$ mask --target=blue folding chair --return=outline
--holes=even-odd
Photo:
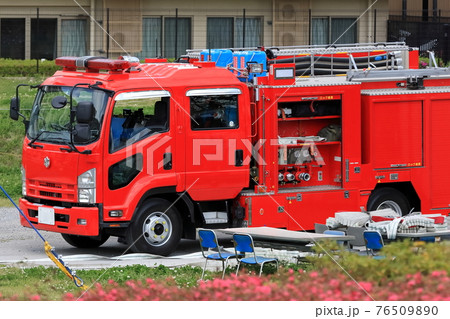
[[[421,237],[420,236],[419,241],[421,241],[429,243],[434,243],[436,240],[436,238],[432,236],[423,236],[425,237]]]
[[[235,255],[237,256],[238,264],[236,272],[237,276],[238,274],[241,263],[249,264],[254,265],[260,265],[260,269],[259,276],[261,276],[264,264],[269,263],[276,263],[276,268],[278,269],[278,258],[269,258],[257,256],[254,250],[254,246],[253,239],[250,235],[246,234],[234,234],[233,238],[235,250]],[[244,257],[247,252],[251,257]]]
[[[366,251],[368,256],[370,252],[374,258],[379,259],[384,258],[384,256],[376,255],[375,252],[381,250],[384,246],[384,242],[382,236],[379,231],[373,230],[368,230],[364,231],[364,238],[366,245]]]
[[[223,251],[222,252],[218,243],[217,238],[215,232],[212,230],[203,229],[199,229],[198,232],[200,244],[201,249],[203,257],[206,259],[205,262],[201,278],[203,280],[208,260],[212,260],[221,261],[223,269],[222,278],[223,280],[225,273],[226,267],[229,259],[237,257],[235,254]],[[217,252],[209,254],[208,253],[210,249],[217,249]]]

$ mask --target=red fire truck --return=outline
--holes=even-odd
[[[59,232],[67,242],[77,247],[98,247],[111,236],[117,236],[131,245],[133,251],[167,255],[174,251],[181,238],[195,238],[197,227],[249,227],[266,226],[297,230],[311,230],[316,222],[321,223],[338,211],[374,210],[389,207],[403,215],[411,211],[450,213],[450,189],[446,185],[450,175],[446,137],[450,113],[450,73],[446,68],[412,69],[418,62],[417,52],[400,43],[388,43],[383,45],[363,44],[349,46],[272,48],[265,50],[214,50],[192,51],[175,63],[161,63],[151,60],[145,64],[131,58],[62,57],[55,61],[62,69],[39,85],[30,116],[26,121],[22,171],[23,191],[20,207],[37,229]],[[20,115],[19,92],[11,101],[11,118],[17,120]],[[22,219],[22,226],[30,226]]]

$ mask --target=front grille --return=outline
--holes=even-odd
[[[44,191],[40,191],[40,195],[46,197],[62,198],[62,194],[60,193],[48,192]]]
[[[34,197],[53,200],[57,200],[69,202],[73,202],[76,201],[76,194],[75,185],[59,183],[55,183],[51,182],[36,180],[28,180],[27,195]]]

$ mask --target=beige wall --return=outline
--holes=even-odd
[[[177,7],[179,17],[190,17],[192,20],[192,42],[193,48],[207,48],[206,37],[206,26],[208,17],[241,17],[245,7],[247,17],[261,17],[263,22],[263,33],[264,43],[271,42],[271,26],[267,23],[272,20],[272,0],[257,0],[235,1],[218,1],[200,0],[188,1],[180,0],[170,1],[170,7],[162,5],[160,2],[142,0],[142,6],[143,12],[148,12],[152,15],[159,16],[174,16]]]
[[[57,19],[57,29],[60,30],[62,19],[68,19],[79,18],[84,16],[87,21],[88,17],[73,0],[52,1],[48,0],[44,1],[39,1],[39,5],[37,6],[35,1],[17,0],[19,1],[14,1],[14,6],[11,5],[11,2],[6,6],[5,1],[0,3],[0,18],[25,18],[25,58],[29,60],[31,49],[31,20],[37,17],[39,7],[39,18],[48,18]],[[91,1],[89,0],[76,0],[89,11],[90,7],[85,5]],[[61,35],[58,31],[57,46],[58,53],[60,51]]]
[[[58,29],[63,19],[84,16],[89,26],[89,46],[91,55],[98,55],[100,50],[104,48],[106,36],[98,23],[105,20],[105,8],[117,8],[124,7],[124,11],[136,8],[141,8],[141,15],[135,15],[130,19],[134,29],[138,30],[144,16],[157,16],[174,17],[176,7],[180,17],[190,17],[192,21],[192,48],[206,48],[206,30],[207,18],[215,16],[224,17],[241,17],[245,7],[247,17],[261,17],[263,24],[263,40],[265,46],[292,44],[297,45],[304,45],[309,44],[310,33],[309,24],[310,16],[335,16],[359,18],[357,25],[358,42],[386,41],[388,10],[393,0],[380,0],[371,9],[361,16],[376,0],[237,0],[222,1],[202,0],[194,0],[190,1],[182,0],[164,1],[146,0],[76,0],[86,12],[81,9],[74,0],[39,0],[38,4],[41,17],[49,17],[58,19]],[[26,57],[30,57],[30,20],[36,16],[37,1],[29,0],[16,0],[13,6],[5,1],[0,2],[0,17],[26,17]],[[374,36],[374,9],[376,9],[376,40]],[[92,22],[88,16],[93,14],[97,22]],[[134,36],[140,37],[140,30],[134,32]],[[117,25],[125,22],[118,18]]]
[[[362,43],[367,42],[379,42],[386,41],[387,35],[388,5],[388,0],[367,0],[363,1],[345,0],[341,0],[337,1],[321,2],[315,1],[311,1],[312,16],[335,16],[357,18],[358,20],[357,24],[358,42]],[[376,24],[376,34],[374,34],[374,28]]]
[[[274,15],[273,36],[272,41],[273,45],[291,45],[282,40],[289,33],[294,34],[295,45],[305,45],[309,44],[309,16],[313,17],[340,17],[357,18],[357,42],[363,42],[386,41],[387,36],[388,0],[378,0],[380,1],[368,0],[359,1],[351,0],[327,1],[305,0],[274,0]],[[291,20],[285,18],[289,11],[288,8],[294,9],[297,13],[291,16]],[[373,31],[376,24],[376,33]]]

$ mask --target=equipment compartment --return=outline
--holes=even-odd
[[[278,103],[278,182],[280,188],[323,186],[336,187],[342,186],[341,127],[341,103],[340,96],[325,97],[303,97],[297,101],[282,102]]]

